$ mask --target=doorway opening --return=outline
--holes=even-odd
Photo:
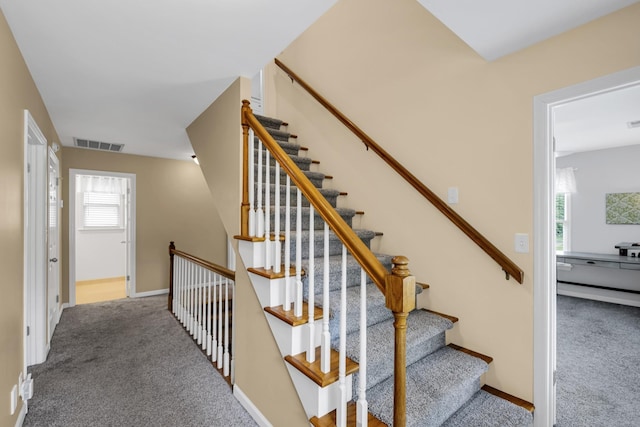
[[[572,102],[632,86],[640,83],[640,66],[621,72],[534,97],[534,238],[537,243],[534,250],[534,404],[536,408],[535,426],[547,426],[556,424],[556,393],[555,388],[556,366],[556,211],[555,171],[556,167],[554,140],[554,109]]]
[[[71,169],[69,173],[70,214],[69,225],[70,256],[69,271],[69,305],[83,304],[106,301],[135,296],[135,174]]]

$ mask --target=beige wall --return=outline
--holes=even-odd
[[[274,339],[241,258],[237,255],[236,276],[236,303],[234,316],[235,356],[235,383],[274,426],[304,425],[308,422]],[[186,129],[200,164],[225,227],[230,236],[240,234],[239,216],[241,199],[242,132],[240,121],[241,100],[250,98],[250,80],[240,77],[206,110]],[[237,241],[233,245],[237,250]]]
[[[2,295],[0,305],[0,426],[14,426],[17,418],[18,412],[12,417],[9,412],[9,398],[12,387],[17,384],[23,365],[23,186],[24,125],[23,114],[24,108],[29,110],[49,143],[57,141],[58,137],[43,102],[20,53],[2,12],[0,11],[0,145],[2,153],[0,157],[0,227],[2,239],[2,252],[0,258],[0,271],[2,271]]]
[[[635,5],[524,50],[492,62],[487,63],[414,0],[344,0],[332,8],[278,57],[345,113],[445,201],[448,187],[459,187],[460,201],[454,208],[526,272],[523,286],[505,278],[499,267],[383,163],[280,71],[272,72],[268,84],[277,91],[277,101],[271,113],[290,123],[290,130],[300,136],[299,143],[310,147],[310,156],[321,161],[321,170],[335,177],[333,187],[349,192],[343,204],[366,212],[360,225],[385,233],[374,243],[374,249],[409,256],[411,269],[418,280],[432,284],[421,299],[427,307],[459,317],[461,321],[448,336],[452,342],[495,357],[485,381],[495,387],[532,401],[533,361],[533,239],[530,254],[514,253],[514,233],[527,233],[533,238],[532,154],[532,104],[533,96],[640,65],[640,5]]]
[[[200,169],[194,162],[96,151],[69,147],[63,147],[64,159],[62,166],[63,198],[68,204],[69,196],[69,169],[83,169],[136,174],[136,292],[140,293],[168,288],[169,259],[168,252],[169,242],[174,240],[177,248],[221,265],[226,266],[226,235]],[[62,251],[65,255],[69,253],[69,211],[66,204],[62,214],[63,222]],[[68,302],[69,262],[63,262],[63,300]]]

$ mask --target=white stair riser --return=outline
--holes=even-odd
[[[282,355],[284,356],[291,355],[296,355],[306,351],[309,347],[309,328],[308,324],[296,326],[292,326],[270,314],[266,313],[267,319]],[[321,327],[314,327],[314,348],[320,346]]]
[[[266,242],[254,242],[243,240],[238,240],[238,250],[244,263],[247,268],[257,268],[264,267],[265,263],[265,248]]]
[[[296,368],[287,363],[287,367],[294,384],[297,390],[306,413],[309,418],[314,416],[321,417],[336,409],[340,394],[338,381],[323,388],[319,386]],[[348,401],[352,399],[352,376],[348,375],[345,379],[346,392]]]
[[[284,278],[276,279],[269,279],[254,273],[249,273],[250,278],[254,287],[254,289],[262,307],[275,307],[283,304],[284,300],[284,292],[285,280]]]

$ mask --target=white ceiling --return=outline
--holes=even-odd
[[[85,0],[0,0],[0,4],[57,130],[63,146],[73,145],[73,137],[125,144],[124,153],[188,160],[193,153],[184,128],[219,96],[238,75],[252,77],[328,9],[337,0],[168,0],[140,1],[112,0],[100,2]],[[638,1],[634,0],[519,0],[418,0],[422,4],[483,57],[492,60],[528,46]],[[582,128],[584,134],[591,135],[589,128]]]
[[[565,155],[577,152],[599,150],[609,148],[640,144],[640,127],[630,128],[628,122],[640,121],[640,83],[633,86],[604,93],[574,101],[554,108],[554,133],[556,140],[556,155]]]

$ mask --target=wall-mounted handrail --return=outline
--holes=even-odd
[[[300,170],[253,114],[248,101],[244,100],[242,108],[242,126],[250,127],[267,148],[271,154],[290,177],[292,181],[301,191],[324,220],[347,248],[352,255],[376,284],[383,294],[385,294],[385,277],[388,273],[383,265],[312,183]],[[243,230],[248,230],[248,209],[243,209],[241,221]],[[242,207],[248,206],[248,195],[243,195]],[[247,164],[246,157],[243,164]],[[245,148],[247,155],[249,150]]]
[[[433,205],[494,260],[498,263],[506,274],[507,280],[511,275],[519,283],[523,284],[523,270],[502,252],[441,199],[392,156],[348,118],[300,77],[279,60],[276,57],[275,62],[291,79],[295,81],[351,131],[369,148],[380,157]]]

